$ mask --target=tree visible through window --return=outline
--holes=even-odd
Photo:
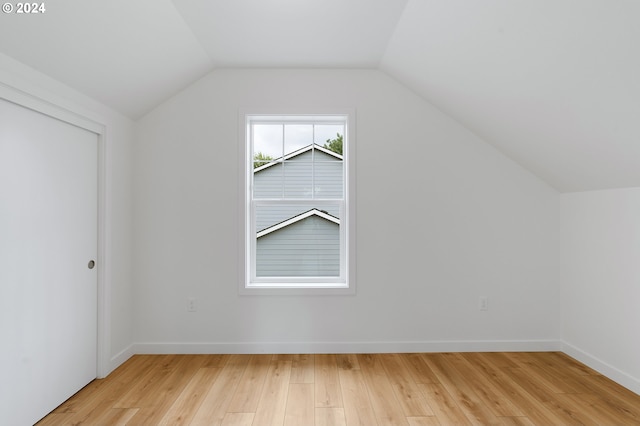
[[[328,149],[341,155],[342,155],[343,149],[343,135],[339,133],[337,133],[335,139],[328,139],[324,145],[324,147]]]
[[[254,154],[254,160],[253,167],[256,168],[264,165],[272,161],[273,159],[271,156],[263,154],[262,152],[258,152]]]

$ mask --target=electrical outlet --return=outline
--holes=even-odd
[[[197,306],[196,299],[192,297],[191,297],[187,299],[187,311],[190,312],[196,312],[197,310]]]
[[[479,299],[479,310],[482,311],[488,311],[488,298],[485,296],[481,296]]]

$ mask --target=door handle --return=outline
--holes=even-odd
[[[89,269],[93,269],[95,266],[95,262],[94,260],[90,260],[88,263],[88,267]]]

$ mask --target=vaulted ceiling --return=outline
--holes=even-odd
[[[173,0],[45,1],[46,13],[30,15],[6,14],[0,15],[0,51],[72,87],[136,120],[168,97],[217,67],[377,68],[395,78],[561,192],[640,186],[640,2],[631,0]]]

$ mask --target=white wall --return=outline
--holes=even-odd
[[[102,124],[106,126],[106,148],[107,168],[106,172],[107,226],[109,231],[106,236],[107,287],[110,310],[107,315],[111,318],[106,325],[107,333],[107,360],[105,374],[115,368],[131,354],[133,335],[131,326],[132,300],[131,292],[132,286],[132,203],[131,178],[132,156],[131,151],[134,128],[133,122],[103,105],[1,53],[0,54],[0,84],[19,91]]]
[[[291,351],[481,349],[551,349],[559,347],[560,330],[557,253],[558,193],[380,71],[369,70],[217,70],[165,102],[139,121],[134,153],[135,339],[139,352],[231,351]],[[357,294],[353,296],[312,297],[238,296],[238,228],[242,215],[238,208],[238,112],[240,107],[353,108],[357,109]],[[198,312],[187,313],[186,297],[197,297]],[[489,312],[478,311],[478,296],[489,296]]]
[[[640,188],[625,189],[563,194],[560,199],[561,213],[561,270],[563,321],[563,337],[566,352],[597,369],[635,392],[640,393],[640,196]]]

